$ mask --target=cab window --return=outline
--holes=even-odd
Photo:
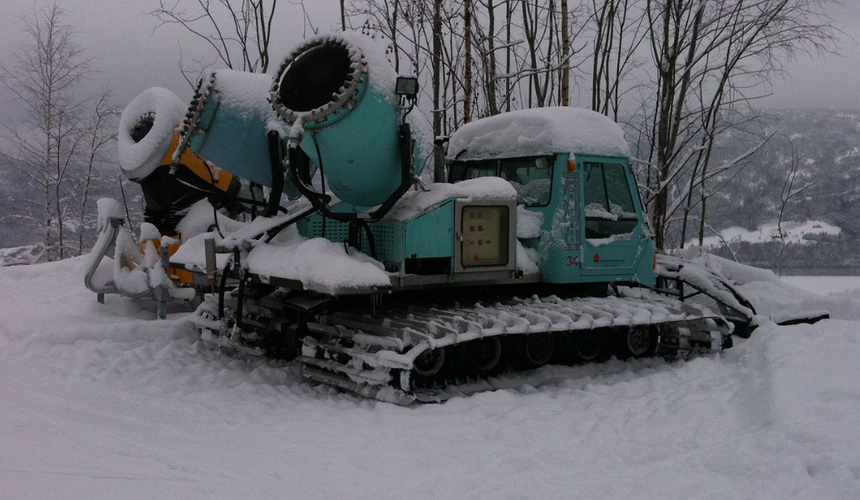
[[[612,163],[585,162],[583,166],[585,179],[584,184],[585,220],[586,238],[596,239],[631,233],[638,223],[638,217],[629,186],[627,174],[623,165]]]
[[[551,197],[552,171],[554,156],[528,158],[458,162],[453,163],[450,168],[449,181],[453,183],[469,179],[493,176],[500,177],[510,182],[517,192],[517,203],[532,207],[548,205]]]

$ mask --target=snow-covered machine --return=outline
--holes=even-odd
[[[399,404],[444,398],[452,384],[545,364],[655,355],[673,359],[731,347],[732,324],[746,326],[755,311],[718,278],[692,271],[693,265],[660,266],[630,166],[628,147],[620,127],[600,114],[574,108],[550,108],[510,112],[470,123],[453,134],[448,145],[447,182],[432,183],[423,166],[432,153],[432,135],[412,111],[418,89],[414,79],[399,77],[366,37],[337,35],[313,38],[292,51],[265,92],[258,75],[215,73],[204,78],[175,139],[173,130],[183,119],[174,109],[155,113],[134,103],[124,113],[120,141],[143,122],[154,122],[142,139],[127,143],[142,151],[127,155],[123,168],[133,177],[141,157],[176,178],[183,162],[199,161],[209,172],[209,186],[186,186],[199,197],[192,204],[175,202],[169,215],[183,218],[163,226],[161,248],[173,242],[178,249],[159,260],[141,253],[138,266],[118,264],[130,245],[119,243],[112,274],[99,268],[102,255],[109,255],[121,217],[115,204],[105,203],[103,231],[87,280],[91,290],[141,296],[149,289],[156,299],[203,297],[192,318],[204,339],[230,349],[296,360],[307,378]],[[268,187],[268,201],[250,199],[224,186],[249,182]],[[266,206],[243,223],[226,215],[231,206]],[[681,300],[692,295],[708,296],[714,307]],[[152,272],[166,261],[170,280]],[[142,268],[138,282],[128,286],[129,274]],[[679,281],[697,292],[684,294]]]

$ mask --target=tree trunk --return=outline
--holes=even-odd
[[[439,138],[442,134],[442,112],[440,99],[441,81],[442,37],[442,20],[441,16],[442,8],[442,0],[434,0],[433,25],[433,101],[433,118],[434,148],[434,178],[435,182],[445,182],[443,173],[444,161],[444,151],[441,145],[435,139]]]
[[[561,97],[560,101],[562,106],[569,106],[569,96],[570,92],[569,88],[570,66],[569,62],[570,54],[570,44],[568,12],[568,0],[561,0],[561,34],[562,54],[561,77]]]
[[[465,67],[464,72],[463,83],[464,89],[463,124],[471,122],[472,92],[472,25],[472,0],[464,0],[463,6],[464,10],[464,49],[465,51],[464,62]]]
[[[511,56],[512,52],[511,41],[511,28],[513,8],[510,4],[511,0],[505,0],[506,18],[506,58],[505,73],[506,77],[505,82],[506,87],[505,96],[505,102],[506,112],[511,110],[512,91],[510,75],[511,71]]]
[[[486,96],[490,117],[499,114],[497,101],[496,78],[497,74],[496,65],[495,42],[495,8],[493,0],[487,0],[489,32],[487,43],[487,47],[489,55],[489,60],[486,66]]]

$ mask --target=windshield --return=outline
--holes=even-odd
[[[503,178],[510,182],[517,192],[517,203],[529,206],[545,206],[549,204],[551,196],[552,174],[554,157],[538,157],[511,159],[456,162],[451,165],[449,178],[449,182],[455,183],[464,180],[490,176]]]

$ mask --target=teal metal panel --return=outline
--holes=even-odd
[[[449,200],[440,206],[410,221],[405,224],[405,237],[404,258],[415,258],[453,257],[454,251],[454,200]]]
[[[398,267],[405,258],[420,258],[453,257],[454,251],[454,200],[451,199],[408,221],[383,221],[370,224],[374,236],[377,258],[391,268]],[[299,234],[308,238],[323,237],[323,218],[319,215],[315,215],[298,223]],[[325,238],[337,242],[346,241],[348,233],[347,223],[326,219],[325,224]],[[370,247],[366,235],[362,239],[361,251],[370,256]]]
[[[402,261],[405,229],[404,223],[397,221],[384,221],[370,224],[374,237],[377,259],[386,264],[396,265]],[[324,225],[322,216],[315,215],[298,223],[299,234],[308,238],[316,238],[323,237],[323,225],[325,229],[325,238],[331,241],[338,242],[346,241],[348,236],[347,223],[326,219]],[[366,234],[363,234],[360,250],[367,255],[371,255],[370,245]]]

